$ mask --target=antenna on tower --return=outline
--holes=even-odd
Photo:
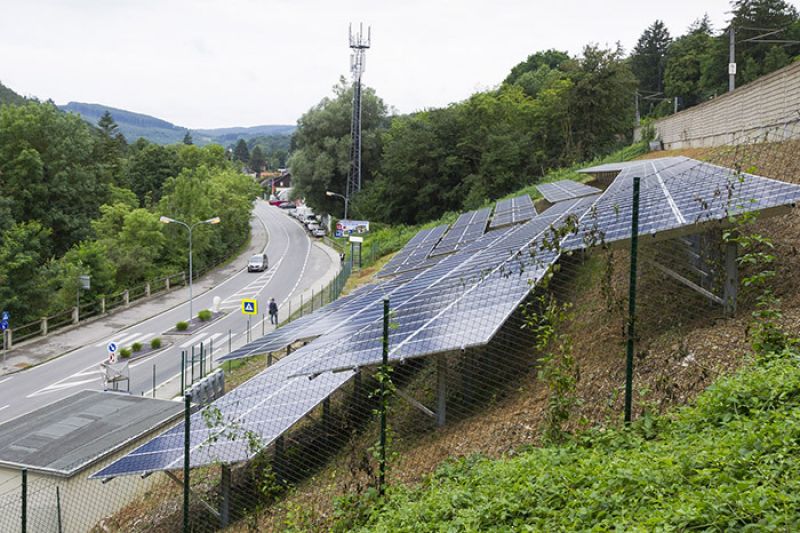
[[[371,47],[371,28],[368,26],[366,36],[363,30],[363,23],[360,23],[357,33],[353,32],[352,23],[349,27],[349,45],[351,49],[350,65],[353,82],[353,106],[351,126],[351,161],[350,170],[347,181],[346,194],[348,200],[356,193],[360,191],[362,183],[361,170],[361,78],[365,69],[365,51]]]

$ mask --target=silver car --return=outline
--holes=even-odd
[[[248,262],[247,268],[248,272],[263,272],[269,268],[268,259],[267,255],[264,253],[253,255]]]

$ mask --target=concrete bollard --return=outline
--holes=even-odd
[[[102,297],[100,301],[100,304],[101,314],[105,314],[106,310],[106,302],[105,297]]]
[[[129,306],[130,301],[129,298],[129,291],[126,289],[123,293],[123,300],[124,304],[126,307]]]
[[[170,279],[171,278],[167,277],[165,279],[165,291],[169,292],[168,291],[170,290]]]
[[[79,309],[76,305],[76,307],[73,307],[72,314],[72,323],[76,325],[79,321]]]
[[[12,332],[13,330],[9,328],[6,332],[6,338],[7,342],[6,347],[7,349],[11,349],[13,346],[13,336]]]
[[[146,297],[150,297],[151,293],[151,287],[149,282],[145,284],[145,295]]]
[[[41,335],[45,337],[48,333],[48,319],[47,317],[43,317],[40,324],[41,326]]]

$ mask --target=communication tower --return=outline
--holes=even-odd
[[[353,195],[361,190],[362,183],[361,168],[361,93],[361,78],[365,68],[365,51],[371,47],[371,30],[369,26],[365,37],[362,23],[355,34],[352,29],[352,24],[349,28],[349,45],[352,51],[350,68],[353,81],[353,105],[351,125],[351,161],[346,190],[348,201]]]

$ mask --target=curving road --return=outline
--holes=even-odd
[[[0,379],[2,390],[0,397],[0,423],[16,417],[85,389],[103,390],[98,364],[106,359],[106,346],[111,340],[124,347],[138,341],[146,346],[151,338],[158,337],[173,344],[160,352],[132,361],[130,365],[130,392],[137,395],[153,393],[153,376],[155,371],[156,391],[168,381],[176,394],[180,388],[181,351],[198,351],[201,343],[206,351],[212,347],[214,354],[221,355],[245,343],[248,336],[248,318],[240,312],[241,298],[254,298],[258,300],[259,314],[249,320],[250,336],[254,339],[271,328],[268,317],[264,320],[269,298],[274,298],[279,305],[281,319],[287,314],[290,299],[310,287],[319,285],[318,279],[331,267],[331,257],[313,243],[303,228],[279,209],[258,200],[253,213],[264,225],[268,234],[267,252],[271,268],[262,273],[248,273],[245,265],[235,274],[205,293],[195,297],[193,307],[195,311],[212,307],[214,298],[219,297],[222,302],[220,308],[227,314],[202,329],[186,335],[165,335],[177,322],[188,318],[188,302],[157,315],[136,325],[120,331],[112,336],[35,367]],[[199,376],[199,362],[194,370]]]

